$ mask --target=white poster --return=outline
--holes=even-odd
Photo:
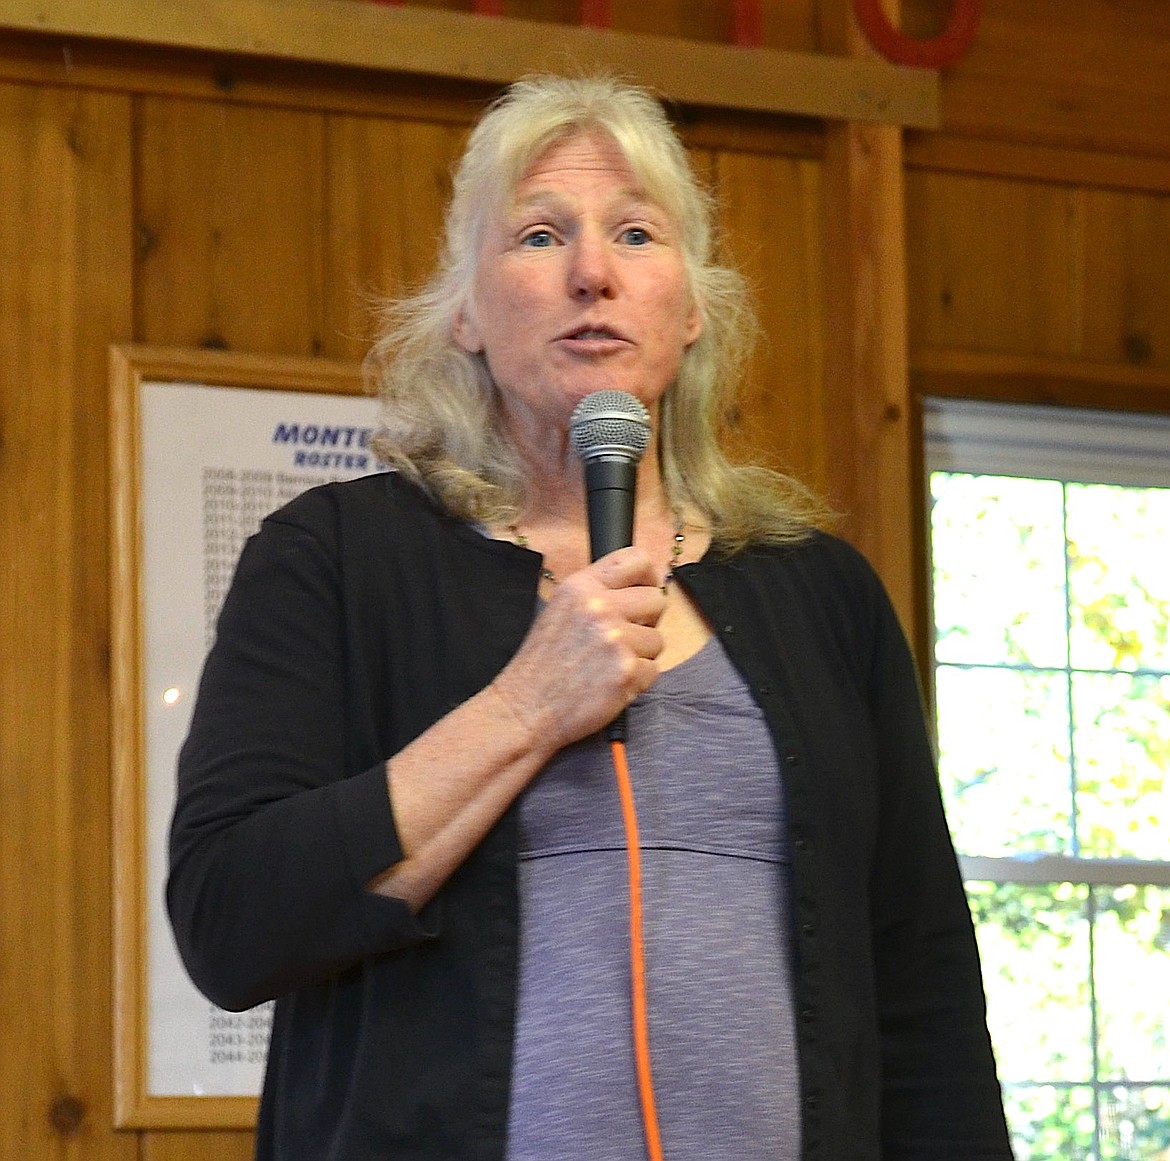
[[[176,758],[188,725],[201,667],[241,546],[266,515],[311,486],[381,470],[368,445],[377,425],[377,401],[367,396],[217,387],[171,382],[142,382],[140,399],[142,463],[141,485],[146,787],[146,1008],[146,1095],[150,1097],[255,1096],[260,1090],[271,1022],[270,1005],[239,1014],[220,1011],[195,991],[178,957],[164,909],[168,829],[173,808]]]

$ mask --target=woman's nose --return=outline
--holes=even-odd
[[[573,297],[588,300],[599,298],[612,298],[616,291],[616,280],[612,254],[603,237],[589,231],[584,231],[573,240],[570,249],[570,266],[569,270],[570,290]]]

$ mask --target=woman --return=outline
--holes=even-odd
[[[278,996],[257,1144],[259,1159],[630,1158],[645,1156],[630,1040],[622,822],[602,728],[629,706],[629,756],[642,836],[651,1063],[666,1158],[985,1159],[1010,1157],[987,1033],[974,939],[941,808],[912,665],[888,602],[872,573],[846,545],[812,529],[817,505],[790,480],[726,462],[714,436],[747,331],[740,280],[712,262],[711,211],[659,106],[643,92],[606,80],[537,79],[516,84],[477,125],[457,173],[441,267],[424,292],[399,307],[369,362],[385,396],[387,474],[311,491],[271,517],[242,553],[181,758],[168,898],[179,946],[195,982],[218,1004],[238,1009]],[[638,468],[633,545],[590,563],[581,465],[567,435],[576,404],[600,389],[625,390],[646,405],[655,434]]]

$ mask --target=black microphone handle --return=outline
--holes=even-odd
[[[586,460],[585,475],[591,558],[595,561],[613,551],[632,544],[635,488],[637,462],[627,456],[608,454]]]
[[[586,459],[585,470],[591,558],[595,561],[608,553],[632,544],[635,488],[637,461],[629,456],[612,454]],[[607,740],[625,742],[627,715],[624,709],[607,727]]]

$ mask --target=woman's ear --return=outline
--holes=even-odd
[[[702,313],[697,302],[692,301],[686,321],[684,333],[685,343],[688,347],[699,338],[703,330],[704,323]]]
[[[467,305],[460,307],[452,324],[452,336],[457,344],[468,353],[475,354],[483,351],[484,345]]]

